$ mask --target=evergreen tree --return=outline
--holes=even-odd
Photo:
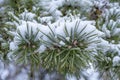
[[[120,20],[120,0],[0,0],[0,58],[0,80],[58,80],[71,80],[72,77],[76,80],[119,80],[120,78]],[[96,79],[95,76],[93,76],[96,75]]]

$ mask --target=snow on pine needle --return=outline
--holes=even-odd
[[[60,79],[63,77],[67,79],[64,80],[69,80],[70,76],[74,76],[74,80],[78,79],[81,76],[80,80],[84,79],[89,80],[94,80],[92,79],[99,80],[99,79],[106,80],[120,80],[120,74],[119,68],[120,70],[120,35],[119,37],[120,29],[120,7],[119,0],[24,0],[18,0],[17,2],[14,0],[0,0],[0,20],[2,21],[0,26],[0,59],[4,62],[9,64],[17,62],[17,65],[23,64],[25,66],[29,66],[31,70],[25,69],[29,72],[26,76],[32,77],[26,80],[35,78],[37,80],[54,80],[53,75],[57,77],[56,74],[60,76],[63,75]],[[0,79],[7,80],[15,78],[22,75],[13,74],[8,70],[6,70],[7,66],[5,69],[0,68]],[[92,66],[94,69],[95,74],[84,74],[84,71],[89,69]],[[38,67],[43,69],[38,71]],[[92,78],[96,75],[98,76],[96,78]],[[43,75],[39,74],[40,71]],[[68,79],[67,75],[69,76]]]
[[[91,55],[92,49],[90,50],[86,49],[91,45],[89,44],[95,44],[100,42],[99,39],[100,34],[102,34],[102,32],[98,31],[95,27],[95,26],[90,23],[94,23],[90,21],[72,20],[74,21],[68,21],[62,22],[58,24],[53,24],[59,26],[53,27],[53,25],[48,25],[49,29],[49,31],[50,32],[46,33],[40,29],[40,31],[43,35],[44,38],[44,36],[48,39],[45,39],[41,37],[41,42],[42,42],[46,45],[47,49],[41,54],[40,55],[42,56],[40,56],[43,63],[42,65],[45,69],[49,69],[51,71],[55,69],[59,72],[63,74],[67,74],[68,73],[73,74],[78,72],[83,69],[83,68],[88,66],[89,62],[93,61],[91,59],[92,53]],[[67,68],[67,72],[66,70]]]
[[[12,51],[14,56],[18,57],[17,58],[17,62],[29,64],[27,63],[39,63],[39,52],[38,48],[39,49],[41,45],[39,44],[41,44],[40,40],[39,40],[42,35],[39,33],[38,29],[39,27],[37,26],[41,26],[42,28],[42,25],[34,23],[27,21],[28,22],[23,21],[23,23],[19,26],[17,28],[16,34],[14,38],[14,41],[13,41],[16,47],[17,46],[18,48]]]
[[[95,67],[99,72],[101,76],[99,77],[102,79],[106,78],[110,80],[114,80],[118,79],[120,75],[118,74],[120,71],[118,70],[120,67],[120,54],[119,50],[120,50],[118,46],[119,45],[110,44],[108,49],[105,50],[107,51],[102,51],[98,50],[98,54],[97,54],[93,57],[95,57]],[[108,75],[107,76],[107,77],[104,76]]]
[[[56,20],[62,17],[66,16],[70,16],[71,14],[74,15],[80,15],[82,12],[82,10],[87,10],[87,8],[93,5],[91,1],[87,0],[86,1],[82,0],[81,1],[77,0],[54,0],[50,1],[42,1],[43,5],[42,6],[52,15],[55,20]]]

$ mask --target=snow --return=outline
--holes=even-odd
[[[43,7],[45,7],[47,11],[49,11],[50,14],[57,20],[64,14],[59,10],[57,10],[65,5],[68,6],[70,5],[74,7],[77,7],[75,6],[79,7],[83,7],[85,11],[86,9],[87,8],[93,5],[91,1],[87,0],[80,0],[82,1],[76,0],[52,0],[51,2],[47,1],[49,2],[46,3],[46,0],[45,2],[43,0]],[[48,4],[46,5],[44,4],[47,3],[45,4]],[[86,7],[86,5],[87,5],[87,6]],[[69,12],[68,13],[69,15]]]
[[[58,34],[65,36],[63,28],[64,28],[64,24],[56,28],[55,32]]]
[[[75,76],[69,76],[68,74],[67,79],[68,80],[77,80]]]
[[[92,65],[92,63],[90,68],[83,71],[82,74],[82,75],[86,76],[86,80],[99,80],[98,77],[99,77],[99,73],[96,71],[94,69]],[[67,75],[67,80],[77,80],[75,76]],[[79,80],[85,80],[82,76]]]
[[[78,33],[85,27],[86,27],[81,33],[81,35],[85,33],[88,34],[86,33],[92,32],[90,35],[96,34],[98,36],[104,36],[104,33],[96,29],[94,25],[93,26],[94,22],[95,21],[84,21],[78,20],[74,20],[70,22],[69,21],[67,22],[62,22],[57,24],[59,24],[55,31],[56,34],[61,35],[65,37],[70,37],[71,31],[73,28],[74,30],[76,23],[78,26],[78,28],[76,32],[78,32]],[[69,36],[65,35],[65,31],[64,33],[65,29],[65,25],[68,32]],[[92,39],[95,40],[97,40],[97,38]],[[78,23],[79,21],[79,25]],[[73,34],[72,33],[72,35],[73,35]],[[92,38],[92,37],[91,36],[91,38]]]
[[[4,70],[3,74],[2,72],[1,75],[1,79],[5,80],[9,74],[9,71],[8,70]]]
[[[88,7],[93,6],[93,3],[89,0],[83,0],[81,1],[80,5],[83,7]],[[78,1],[80,2],[79,0]],[[88,6],[86,6],[86,5],[87,5]]]
[[[18,49],[18,45],[21,43],[21,39],[19,34],[18,33],[19,30],[20,32],[25,41],[29,43],[29,39],[26,39],[27,27],[28,27],[30,31],[32,30],[34,35],[38,30],[39,32],[37,36],[34,40],[35,41],[39,40],[41,41],[45,41],[52,42],[46,35],[52,34],[53,32],[53,39],[57,39],[58,35],[60,35],[64,37],[67,41],[70,41],[71,30],[73,30],[74,32],[75,26],[79,21],[78,27],[77,25],[78,29],[75,31],[78,33],[84,28],[85,28],[81,33],[80,35],[85,34],[92,32],[92,33],[80,38],[87,42],[99,40],[101,42],[97,43],[93,43],[89,45],[87,49],[93,49],[94,51],[93,53],[97,54],[97,50],[101,50],[105,55],[107,51],[114,52],[110,54],[114,55],[109,59],[111,59],[113,63],[112,67],[116,66],[120,66],[120,40],[118,39],[118,43],[115,43],[115,39],[120,37],[120,24],[119,26],[120,20],[120,5],[118,2],[112,3],[109,2],[109,0],[41,0],[38,4],[33,6],[33,11],[29,11],[25,9],[23,12],[16,16],[13,11],[8,11],[7,14],[13,18],[12,20],[5,23],[6,25],[15,26],[16,26],[16,29],[12,29],[10,26],[6,31],[11,30],[6,34],[10,34],[13,38],[6,41],[4,39],[2,34],[0,34],[0,41],[2,48],[3,48],[9,45],[9,50],[7,56],[10,62],[14,60],[11,57],[13,51],[17,49]],[[17,69],[11,62],[6,69],[1,61],[0,62],[0,80],[6,80],[8,76],[15,76],[15,79],[16,80],[28,80],[28,75],[26,70],[21,69],[21,73],[19,75],[15,75],[15,72]],[[86,14],[86,12],[88,16],[91,11],[90,10],[95,6],[97,6],[102,12],[100,18],[98,21],[98,23],[101,23],[100,28],[99,30],[96,26],[97,21],[93,20],[89,20],[87,15]],[[98,80],[98,76],[101,75],[93,68],[88,68],[84,73],[84,75],[87,75],[88,79],[89,80]],[[71,14],[72,11],[75,12],[74,9],[70,11],[68,10],[69,11],[66,10],[67,15],[63,15],[62,10],[61,12],[59,8],[61,8],[65,6],[70,6],[75,7],[73,8],[79,7],[78,11],[79,13],[75,15]],[[51,47],[51,45],[47,44],[41,42],[37,50],[33,51],[36,53],[42,53],[47,50],[47,47]],[[4,1],[6,0],[0,0],[0,15],[3,15],[5,10],[7,9],[8,5],[4,7]],[[60,40],[60,42],[58,39],[58,43],[52,43],[54,44],[60,46],[60,47],[66,45],[65,41]],[[44,9],[40,11],[40,16],[37,16],[35,12],[39,7]],[[68,80],[76,80],[76,76],[67,76]],[[65,34],[65,26],[68,31],[69,36]],[[52,77],[50,75],[46,75],[46,80],[51,80],[48,78]],[[91,37],[87,38],[89,36],[94,34],[96,34],[96,38]],[[27,36],[31,36],[31,32],[30,32],[29,32]],[[113,39],[111,38],[115,36],[117,36],[117,37]],[[81,14],[84,10],[85,14]],[[107,39],[111,39],[111,41],[107,41]],[[84,80],[83,76],[80,80]],[[0,60],[2,55],[3,54],[0,54]],[[110,17],[114,15],[114,18]],[[13,80],[15,80],[14,79],[10,79]],[[1,21],[1,16],[0,19]]]
[[[12,19],[16,19],[14,20],[19,22],[21,20],[19,18],[15,16],[13,12],[8,12],[8,15],[12,17],[14,18]]]
[[[89,80],[98,80],[98,76],[99,74],[94,72],[93,75],[92,74]]]
[[[102,28],[102,31],[104,31],[106,37],[111,37],[110,31],[106,28],[106,24],[104,24]]]
[[[63,46],[66,44],[62,41],[60,41],[59,44]]]
[[[3,4],[4,0],[0,0],[0,6]]]
[[[48,23],[54,19],[50,16],[46,16],[48,17],[40,17],[41,24],[42,23]]]
[[[15,79],[18,80],[28,80],[29,79],[27,74],[23,73],[19,74],[18,77],[17,75]],[[20,77],[21,75],[22,77],[23,78]]]
[[[35,20],[33,19],[37,16],[36,15],[32,13],[27,11],[26,9],[25,12],[24,12],[19,15],[21,19],[26,20],[31,20],[29,21]]]
[[[5,8],[6,7],[0,7],[0,14],[4,14]]]
[[[0,75],[2,71],[2,69],[4,66],[3,62],[0,60]]]
[[[43,25],[32,22],[29,21],[25,22],[27,21],[22,21],[22,24],[16,28],[18,29],[16,30],[20,31],[20,34],[23,35],[21,36],[25,38],[25,35],[27,31],[27,26],[29,30],[29,35],[28,36],[32,35],[31,34],[31,30],[32,30],[34,35],[38,30],[39,27],[37,26],[41,26]],[[40,37],[40,35],[38,35],[36,39]],[[23,29],[23,27],[24,27],[24,28]],[[18,35],[18,34],[17,33],[17,35]]]
[[[14,50],[18,48],[17,47],[14,42],[11,42],[9,48],[10,46],[10,50]]]
[[[120,65],[120,57],[119,56],[115,56],[113,59],[113,66],[115,66]]]
[[[116,28],[114,34],[113,32],[113,36],[119,36],[120,32],[120,28]]]
[[[64,38],[68,41],[70,40],[70,37],[68,37]]]
[[[41,45],[37,51],[37,52],[41,53],[45,51],[46,49],[47,48],[43,45]]]

